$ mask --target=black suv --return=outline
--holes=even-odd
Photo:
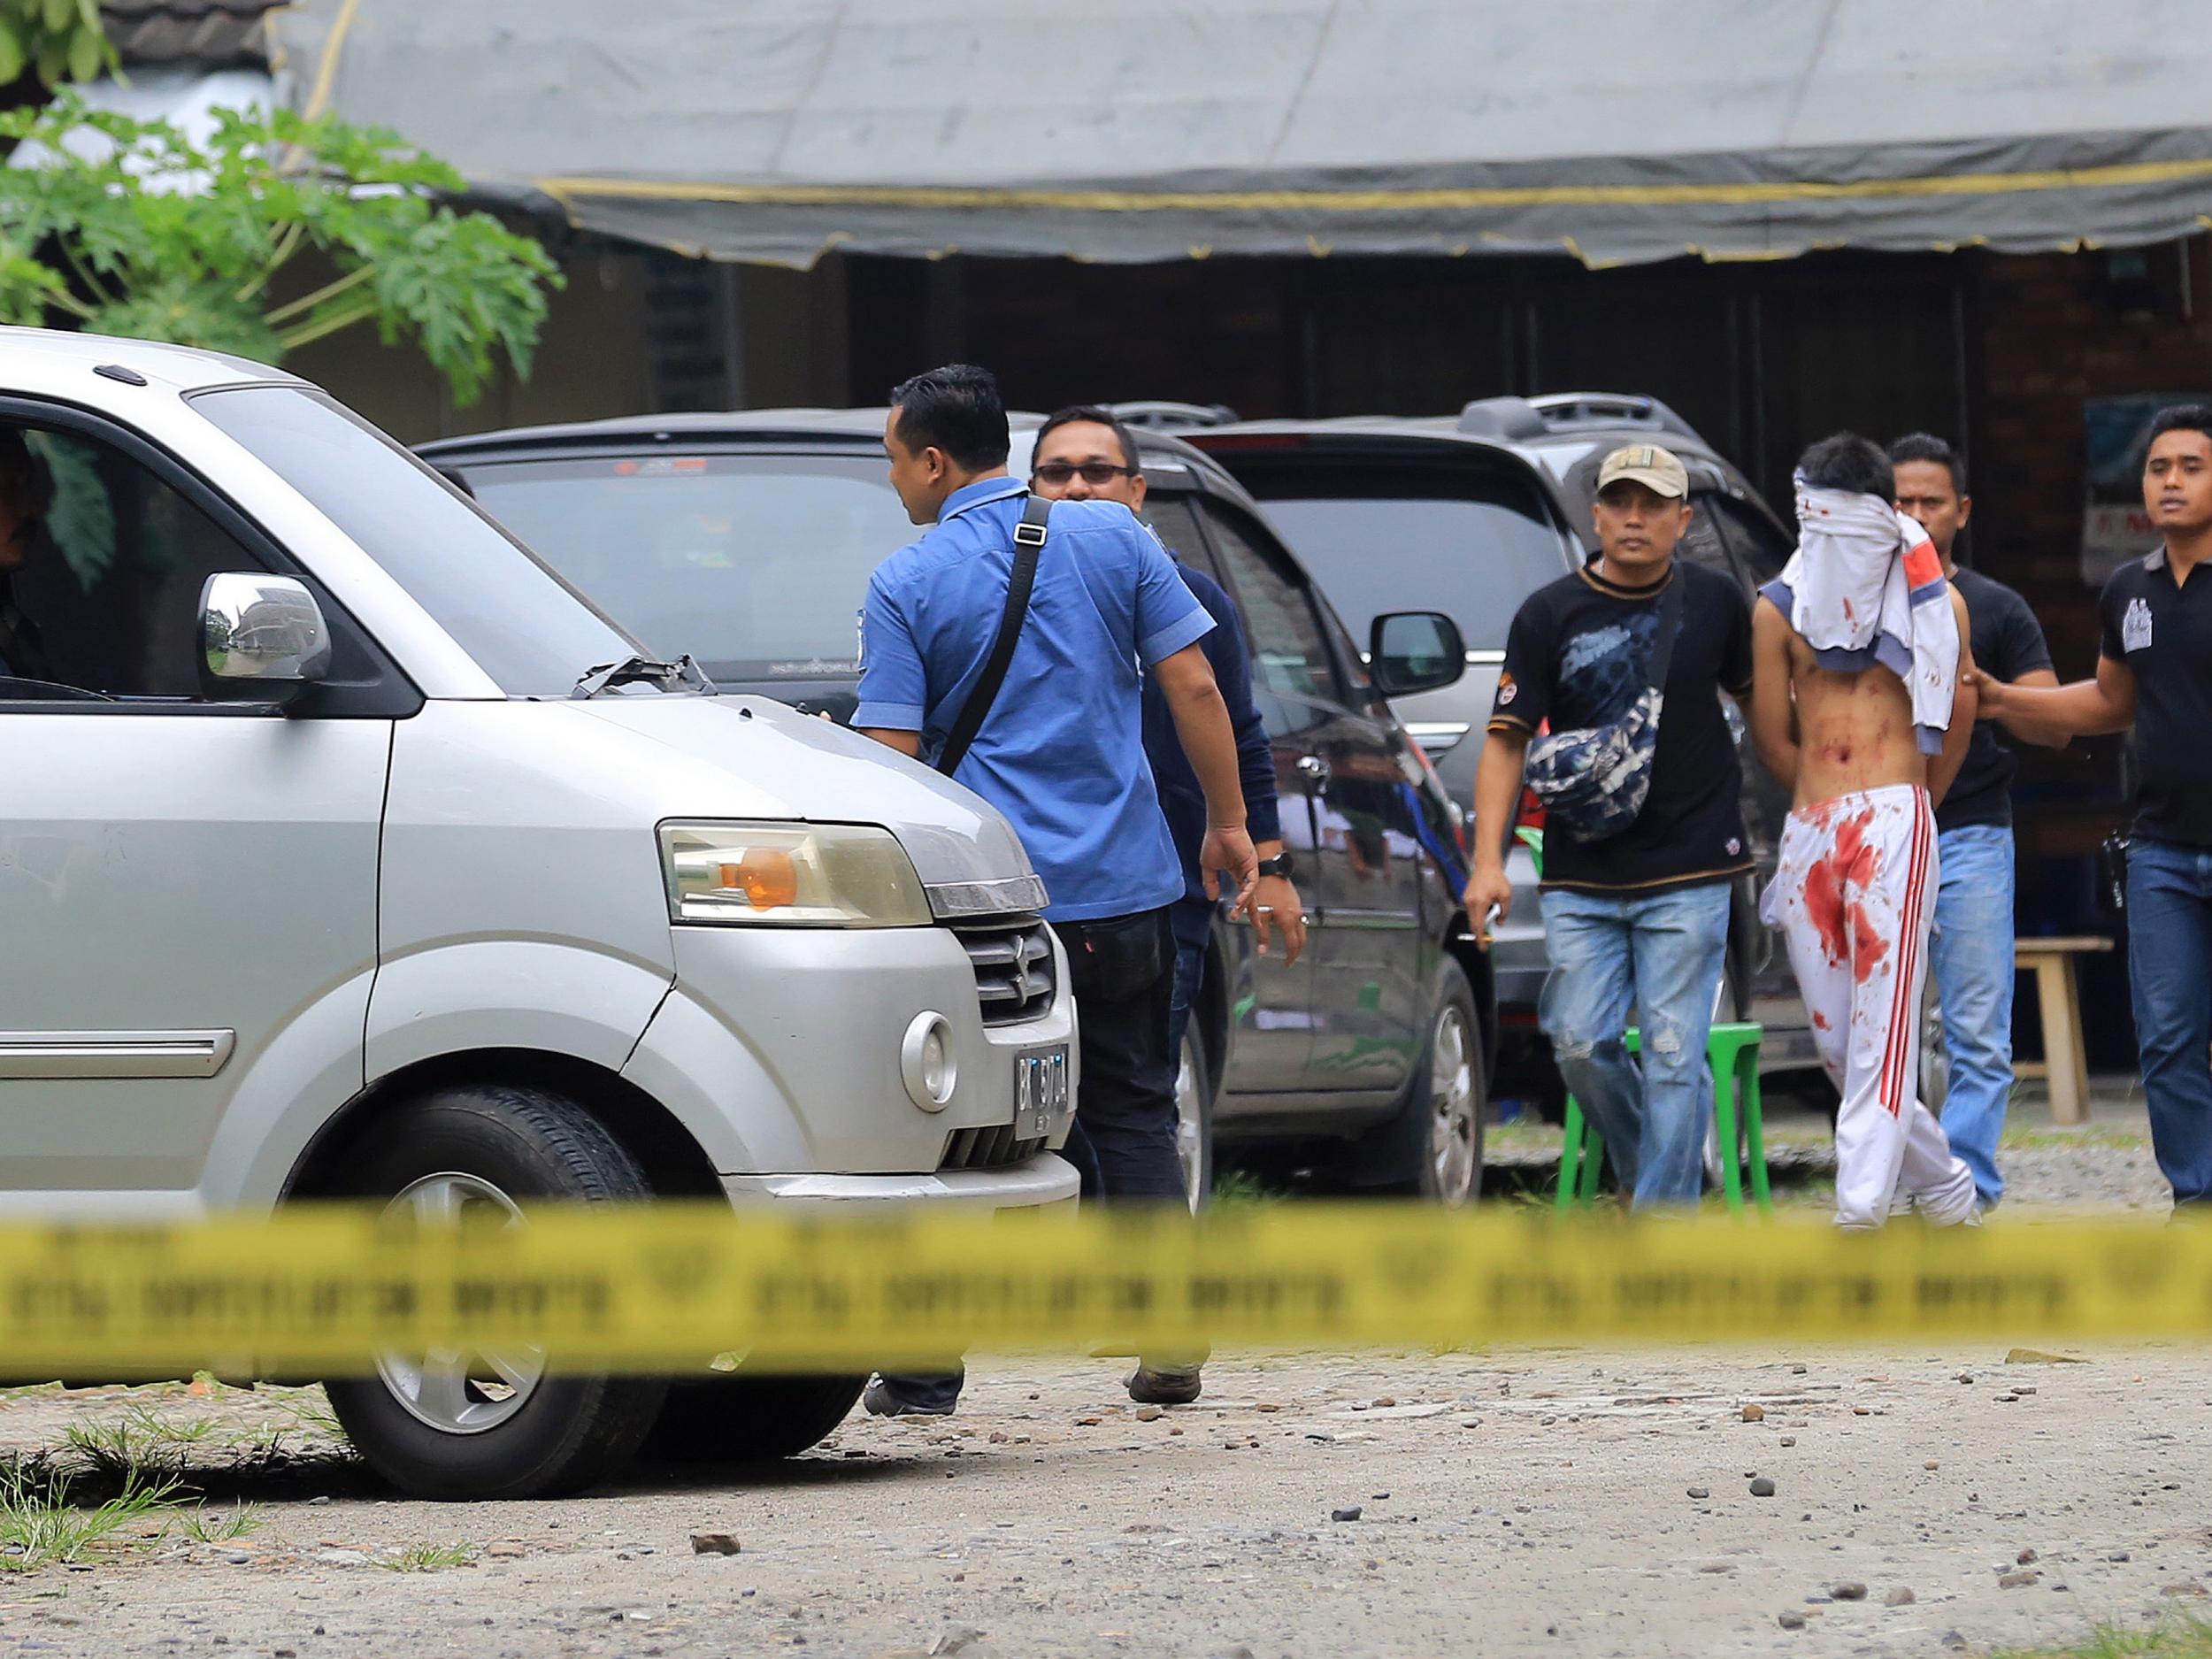
[[[1626,442],[1658,442],[1684,461],[1696,514],[1679,555],[1728,573],[1749,596],[1782,568],[1794,540],[1738,471],[1679,416],[1653,397],[1576,392],[1529,398],[1498,396],[1470,403],[1457,417],[1271,420],[1207,425],[1182,434],[1235,472],[1356,628],[1373,611],[1441,609],[1460,624],[1471,671],[1458,685],[1395,703],[1405,726],[1429,751],[1455,800],[1471,808],[1473,777],[1510,622],[1524,597],[1597,551],[1591,517],[1596,474],[1606,453]],[[1757,918],[1752,879],[1739,893],[1724,1012],[1760,1018],[1769,1029],[1762,1060],[1768,1070],[1816,1064],[1803,1008],[1784,956]],[[1544,962],[1533,895],[1517,895],[1514,930],[1499,940],[1500,992],[1511,1061],[1531,1052]],[[1762,879],[1771,872],[1787,799],[1743,742],[1746,819]],[[1511,867],[1518,888],[1532,884],[1533,872],[1517,854]]]
[[[1372,684],[1364,654],[1228,472],[1172,436],[1141,433],[1148,520],[1177,557],[1213,575],[1237,600],[1253,649],[1255,691],[1274,743],[1284,821],[1312,926],[1307,955],[1294,966],[1254,950],[1249,926],[1222,920],[1184,1064],[1184,1152],[1194,1194],[1210,1185],[1213,1141],[1303,1154],[1328,1142],[1327,1166],[1358,1183],[1400,1185],[1448,1203],[1479,1193],[1488,1057],[1496,1052],[1496,1002],[1489,961],[1472,948],[1456,898],[1466,879],[1463,816]],[[720,685],[849,719],[858,673],[857,614],[872,567],[917,534],[888,484],[881,447],[885,411],[800,410],[619,419],[432,442],[420,451],[574,585],[659,653],[692,653]],[[1013,472],[1024,477],[1038,417],[1018,417]]]

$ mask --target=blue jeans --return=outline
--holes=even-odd
[[[1971,1171],[1978,1196],[1985,1205],[1998,1202],[2003,1189],[1996,1158],[2013,1080],[2012,1023],[2015,981],[2014,945],[2015,847],[2011,829],[2001,826],[1965,826],[1939,835],[1939,881],[1931,958],[1949,1064],[1948,1087],[1939,1115],[1953,1151]]]
[[[2130,850],[2127,881],[2130,978],[2142,1076],[2157,1159],[2178,1205],[2201,1202],[2212,1194],[2212,851],[2138,838]]]
[[[1733,890],[1724,880],[1652,895],[1597,895],[1554,888],[1542,894],[1543,921],[1551,969],[1540,999],[1540,1024],[1552,1043],[1564,1082],[1602,1138],[1624,1189],[1632,1192],[1636,1206],[1697,1202],[1701,1192],[1703,1145],[1713,1098],[1706,1053],[1713,1008],[1724,965]],[[1627,1052],[1624,1035],[1632,1023],[1640,1030],[1641,1071]]]

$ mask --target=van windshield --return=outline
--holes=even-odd
[[[879,456],[652,452],[643,455],[476,462],[459,455],[441,463],[463,476],[480,503],[662,657],[689,652],[718,677],[733,680],[835,679],[858,672],[857,618],[874,567],[918,534],[887,482]]]
[[[392,576],[509,696],[565,697],[587,672],[641,653],[638,643],[425,465],[333,401],[311,388],[288,384],[220,388],[194,396],[194,408],[270,465]]]

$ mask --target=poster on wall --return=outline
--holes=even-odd
[[[2154,549],[2159,540],[2143,507],[2141,476],[2142,457],[2152,420],[2161,410],[2174,404],[2208,401],[2199,393],[2143,393],[2085,400],[2086,464],[2081,558],[2082,578],[2088,586],[2100,588],[2114,569]]]

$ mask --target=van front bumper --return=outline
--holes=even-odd
[[[793,1207],[824,1207],[852,1204],[927,1203],[935,1213],[949,1206],[968,1211],[1074,1207],[1079,1181],[1074,1167],[1055,1154],[1041,1153],[1022,1163],[1006,1168],[908,1174],[814,1173],[724,1175],[721,1182],[733,1206],[742,1208],[772,1203],[778,1213],[788,1213]]]

